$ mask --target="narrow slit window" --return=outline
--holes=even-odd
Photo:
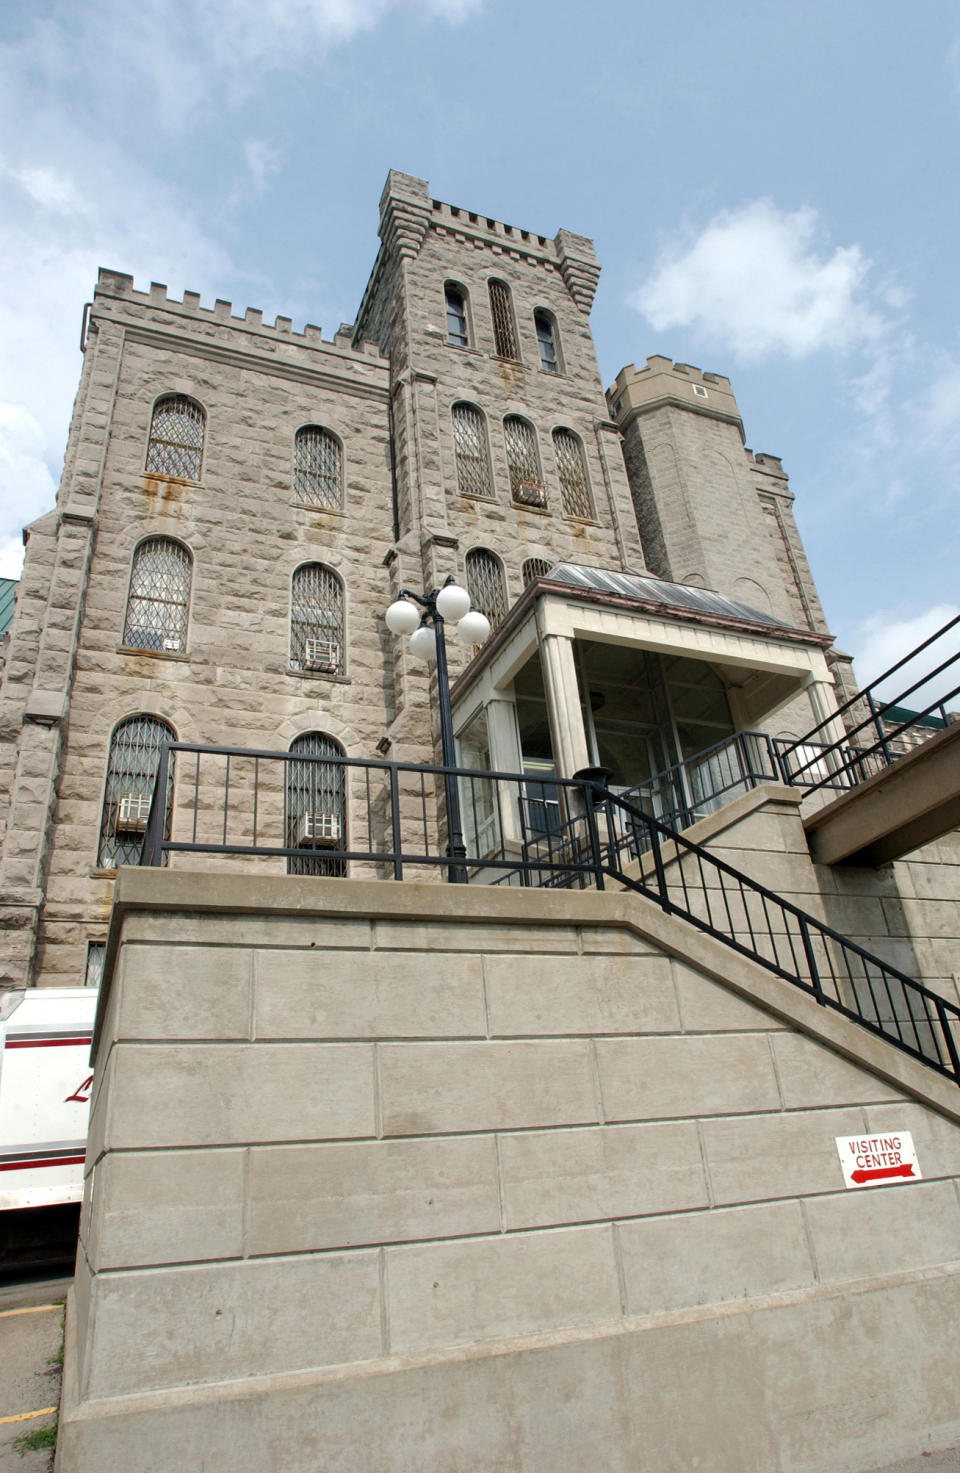
[[[510,291],[506,283],[492,279],[489,283],[489,294],[496,354],[500,357],[519,362],[519,350]]]
[[[541,365],[544,371],[555,374],[560,371],[556,327],[551,314],[539,309],[535,314],[535,322]]]
[[[517,504],[542,508],[546,507],[546,488],[543,482],[535,430],[529,422],[517,416],[509,416],[503,421],[512,500]]]
[[[468,324],[465,294],[455,286],[448,285],[445,290],[447,330],[447,340],[450,345],[465,348],[469,346]]]
[[[499,558],[488,549],[478,548],[467,553],[465,561],[467,586],[474,607],[487,616],[492,628],[496,628],[506,616],[507,604],[505,580],[503,568]]]
[[[133,558],[122,641],[129,648],[175,653],[185,651],[192,570],[191,554],[181,543],[165,538],[151,538],[138,545]]]
[[[562,509],[565,516],[589,519],[593,513],[588,483],[585,458],[582,444],[579,438],[570,430],[562,428],[554,431],[553,438],[561,495]]]
[[[469,404],[461,403],[453,406],[452,415],[458,485],[461,494],[487,498],[492,495],[491,481],[484,416],[480,410]]]
[[[203,453],[205,422],[204,411],[192,400],[182,395],[171,395],[158,400],[154,408],[145,469],[147,473],[189,480],[199,480]]]
[[[295,443],[294,474],[294,494],[302,503],[340,511],[343,503],[342,482],[342,456],[340,444],[336,437],[320,426],[312,425],[301,428],[297,433]]]

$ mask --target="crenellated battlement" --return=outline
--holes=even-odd
[[[367,339],[351,347],[353,324],[341,324],[332,339],[324,340],[321,327],[306,323],[301,331],[295,333],[291,317],[278,315],[272,324],[264,322],[262,309],[247,307],[242,316],[234,315],[232,302],[217,298],[212,307],[202,306],[200,293],[185,290],[181,299],[169,296],[167,285],[152,282],[148,291],[136,290],[133,275],[100,267],[93,303],[110,299],[126,302],[142,311],[151,309],[208,325],[216,325],[245,330],[261,338],[294,346],[319,347],[349,352],[353,356],[381,358],[377,344]]]
[[[713,417],[736,423],[742,432],[742,419],[728,378],[721,374],[702,371],[696,366],[674,361],[664,355],[651,355],[642,369],[631,363],[620,371],[614,383],[607,391],[607,398],[613,418],[623,427],[629,418],[669,403]]]

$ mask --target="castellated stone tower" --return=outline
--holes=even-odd
[[[206,309],[194,292],[174,301],[159,284],[141,293],[126,274],[102,270],[85,321],[84,363],[56,508],[27,529],[27,556],[0,694],[0,765],[5,802],[0,866],[1,986],[95,980],[118,865],[135,861],[159,745],[165,739],[366,758],[379,750],[400,761],[433,759],[430,673],[386,632],[381,615],[399,588],[429,589],[454,573],[497,626],[534,579],[561,563],[711,587],[823,639],[824,621],[790,512],[790,494],[778,462],[744,452],[740,416],[726,380],[659,359],[621,373],[607,407],[588,321],[599,269],[590,240],[562,229],[552,239],[431,198],[427,182],[391,171],[381,201],[381,245],[356,321],[329,337],[220,302]],[[452,650],[452,675],[461,673],[471,653]],[[572,673],[564,700],[579,701]]]

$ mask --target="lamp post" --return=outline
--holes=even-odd
[[[470,595],[450,575],[441,588],[424,595],[401,588],[398,598],[386,611],[385,620],[392,633],[410,636],[409,647],[415,657],[436,664],[440,715],[442,762],[447,770],[457,765],[446,653],[445,622],[456,623],[455,637],[462,643],[471,644],[482,643],[490,634],[490,623],[483,614],[470,608]],[[448,770],[444,777],[445,799],[448,833],[447,853],[453,861],[449,868],[449,880],[454,883],[466,883],[466,848],[464,843],[456,778]]]

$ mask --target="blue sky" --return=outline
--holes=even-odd
[[[960,14],[955,4],[831,3],[574,3],[570,0],[144,0],[9,0],[0,13],[0,536],[0,571],[16,575],[20,528],[52,505],[77,378],[80,315],[101,264],[182,290],[321,324],[327,334],[354,317],[376,248],[377,199],[390,166],[427,178],[435,197],[549,235],[561,226],[593,236],[604,268],[592,321],[604,380],[655,351],[732,377],[752,448],[781,455],[790,473],[799,521],[831,626],[866,678],[960,608],[957,467],[960,456],[960,336],[957,325]]]

